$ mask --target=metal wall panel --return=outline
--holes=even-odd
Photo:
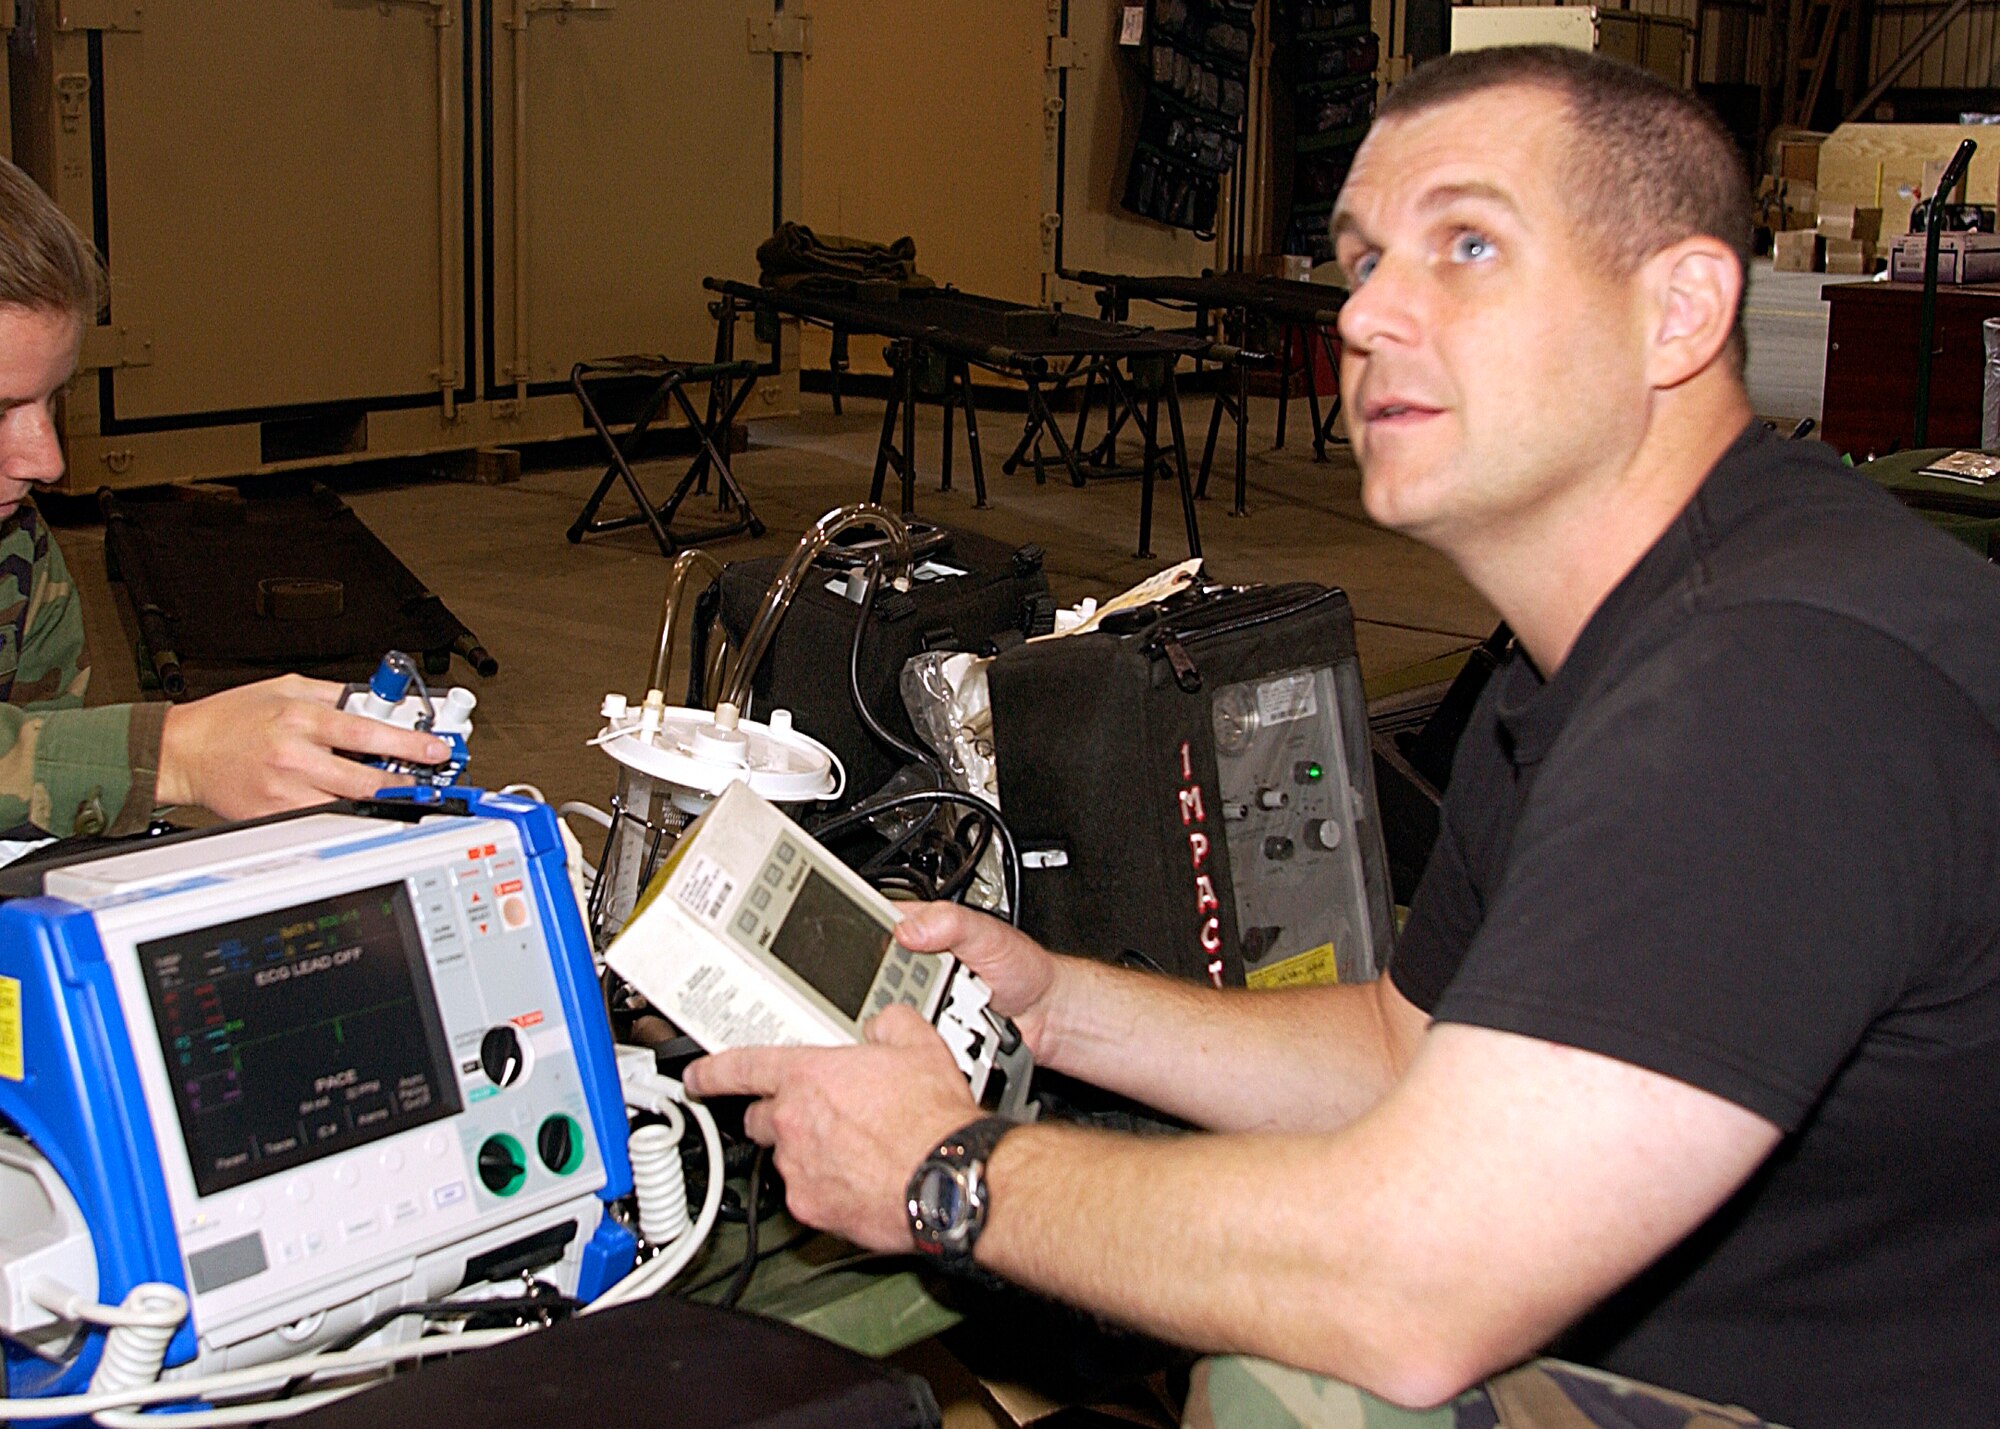
[[[1040,223],[1044,207],[1045,84],[1049,27],[1048,7],[1040,0],[940,5],[931,0],[813,0],[813,53],[804,61],[801,221],[818,230],[886,241],[907,234],[915,239],[921,270],[968,290],[1026,302],[1040,302],[1044,261]]]
[[[576,361],[638,351],[699,358],[712,349],[714,334],[702,277],[754,273],[754,248],[773,230],[778,58],[751,49],[752,26],[768,25],[776,13],[771,0],[618,0],[601,8],[552,9],[523,0],[482,0],[492,13],[486,36],[492,78],[491,189],[492,378],[497,392],[518,379],[514,278],[525,279],[527,381],[536,384],[564,381]],[[515,108],[525,79],[525,266],[515,266]]]
[[[442,97],[438,45],[461,48],[459,27],[437,28],[431,4],[366,5],[300,0],[285,5],[147,6],[141,29],[103,33],[90,39],[91,86],[102,116],[97,141],[105,208],[96,232],[111,264],[113,322],[151,336],[151,363],[119,369],[111,379],[117,422],[346,400],[378,400],[437,392],[440,299],[450,307],[453,344],[458,344],[458,206],[463,63]],[[443,172],[453,202],[440,214],[440,120],[452,161]],[[440,273],[440,223],[452,236],[452,265]]]
[[[942,6],[922,0],[815,0],[813,53],[804,66],[802,222],[827,231],[881,239],[912,235],[923,271],[964,288],[1025,302],[1043,302],[1056,266],[1191,273],[1216,263],[1215,243],[1125,212],[1119,204],[1130,132],[1137,122],[1141,85],[1116,43],[1122,5],[1116,0],[1006,0],[983,6]]]
[[[1898,89],[1942,88],[1975,90],[2000,86],[2000,4],[1976,4],[1955,18],[1896,83]],[[1876,7],[1869,81],[1878,80],[1887,69],[1939,14],[1943,5],[1892,0]]]

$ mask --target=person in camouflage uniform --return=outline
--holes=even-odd
[[[1394,1405],[1349,1384],[1246,1356],[1219,1356],[1202,1360],[1193,1368],[1182,1429],[1780,1429],[1737,1407],[1720,1406],[1584,1366],[1543,1358],[1492,1378],[1435,1409],[1414,1410]]]
[[[154,703],[83,708],[90,672],[84,658],[82,618],[76,590],[58,547],[34,507],[25,504],[0,529],[0,702],[0,832],[26,828],[47,832],[124,834],[142,829],[152,811],[166,705]]]
[[[0,836],[122,834],[142,829],[157,805],[202,805],[228,817],[249,817],[341,797],[363,797],[387,782],[379,771],[333,753],[336,748],[429,764],[447,757],[442,742],[336,710],[340,685],[288,675],[181,705],[151,703],[85,708],[89,675],[78,595],[54,538],[29,497],[36,487],[56,481],[65,469],[55,409],[78,361],[84,326],[96,317],[103,280],[96,256],[63,214],[22,171],[0,159]]]

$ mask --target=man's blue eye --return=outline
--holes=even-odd
[[[1494,244],[1483,235],[1470,231],[1461,233],[1455,237],[1451,246],[1451,256],[1454,262],[1475,263],[1487,261],[1494,255]]]
[[[1357,285],[1365,281],[1372,272],[1378,261],[1379,255],[1371,253],[1363,256],[1354,263],[1351,274],[1353,282]]]

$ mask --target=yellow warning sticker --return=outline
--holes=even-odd
[[[1252,988],[1266,988],[1337,984],[1339,980],[1337,961],[1333,944],[1329,942],[1267,967],[1248,971],[1245,980]]]
[[[24,1066],[20,980],[0,976],[0,1077],[18,1082],[24,1080]]]

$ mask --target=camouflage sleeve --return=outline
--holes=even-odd
[[[79,598],[60,551],[40,519],[24,508],[23,514],[0,531],[0,663],[12,667],[0,673],[6,703],[0,705],[0,831],[30,827],[55,835],[137,832],[152,813],[166,705],[154,703],[83,708],[89,676]]]

